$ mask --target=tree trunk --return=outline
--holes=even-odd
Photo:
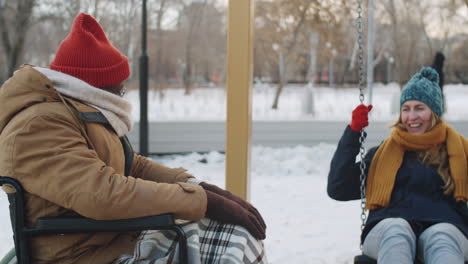
[[[401,57],[399,41],[398,32],[399,23],[398,22],[397,13],[395,5],[394,0],[392,0],[388,2],[389,6],[387,6],[387,10],[389,13],[391,19],[392,25],[392,30],[393,44],[394,42],[393,48],[393,52],[395,61],[396,77],[397,82],[401,85],[399,86],[402,87],[403,79],[403,74],[402,59]]]
[[[276,90],[276,91],[273,104],[272,107],[272,109],[278,109],[279,102],[279,98],[281,94],[283,87],[283,83],[280,81]]]
[[[95,0],[94,3],[94,8],[93,15],[97,20],[99,15],[98,11],[100,9],[98,8],[100,0]]]
[[[12,2],[5,2],[4,6],[0,6],[0,30],[2,38],[3,51],[6,62],[6,76],[8,77],[12,76],[15,70],[18,66],[19,59],[22,54],[25,40],[29,25],[33,8],[35,3],[35,0],[16,1],[14,7],[8,7],[6,6]],[[7,8],[13,9],[15,14],[7,14]]]
[[[199,27],[200,24],[203,17],[204,10],[207,4],[207,0],[204,0],[201,4],[201,6],[195,10],[191,10],[191,13],[189,13],[189,22],[185,49],[185,53],[186,65],[184,73],[184,77],[185,95],[189,95],[193,86],[192,81],[192,72],[193,74],[192,63],[192,47],[194,39],[196,36],[196,31]]]
[[[291,56],[295,50],[300,32],[306,20],[306,16],[308,9],[311,5],[312,1],[305,6],[300,11],[299,15],[299,19],[292,32],[292,40],[286,46],[285,52],[283,55],[284,60],[282,66],[283,72],[280,71],[280,79],[279,84],[276,91],[274,101],[271,109],[278,109],[279,102],[279,98],[281,94],[283,88],[288,82],[288,66]]]
[[[157,11],[156,28],[156,42],[155,44],[156,48],[155,69],[156,85],[156,89],[158,92],[161,101],[164,97],[164,83],[165,81],[163,77],[163,70],[162,72],[163,67],[162,62],[163,58],[163,48],[164,44],[163,37],[162,22],[164,14],[165,14],[167,1],[166,0],[162,0]]]
[[[185,90],[184,94],[186,95],[190,95],[192,86],[192,63],[191,61],[192,57],[191,48],[189,44],[187,44],[186,51],[186,63],[183,77]]]

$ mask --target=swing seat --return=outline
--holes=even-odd
[[[369,257],[365,255],[357,255],[359,256],[355,256],[354,260],[354,264],[377,264],[377,262],[376,260]],[[420,262],[417,257],[414,263],[415,264],[423,264],[423,262]],[[468,262],[465,262],[465,264],[468,264]],[[2,264],[1,262],[0,264]]]
[[[95,220],[79,216],[77,217],[49,217],[39,218],[34,226],[26,226],[24,191],[20,183],[15,179],[8,177],[0,177],[0,186],[5,185],[13,189],[7,193],[9,202],[10,215],[13,233],[14,244],[15,248],[10,251],[1,261],[0,264],[9,264],[16,256],[17,262],[11,263],[23,264],[27,264],[31,263],[30,237],[48,234],[79,233],[88,232],[124,232],[148,230],[173,230],[177,234],[176,239],[179,244],[179,257],[180,263],[184,264],[188,263],[187,250],[187,243],[186,236],[181,227],[175,224],[172,214],[167,214],[130,219],[114,220]]]
[[[377,264],[377,261],[365,255],[359,255],[354,257],[354,264]]]

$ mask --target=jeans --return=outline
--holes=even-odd
[[[405,220],[401,218],[387,218],[378,223],[369,233],[366,238],[363,245],[363,253],[368,256],[376,259],[379,264],[397,263],[406,264],[413,264],[417,253],[418,257],[427,264],[443,263],[462,264],[468,260],[468,240],[465,236],[459,229],[452,225],[447,223],[441,223],[433,225],[422,232],[417,242],[416,237],[409,223]]]

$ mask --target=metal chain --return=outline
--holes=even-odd
[[[358,53],[359,75],[359,95],[360,103],[363,104],[364,102],[364,71],[363,48],[363,33],[362,4],[362,0],[358,0],[358,6],[357,11],[358,15],[357,19],[358,47]],[[360,144],[360,179],[361,187],[360,185],[361,207],[361,232],[364,228],[367,217],[366,212],[366,203],[365,196],[366,188],[365,184],[366,178],[365,172],[366,168],[366,165],[364,161],[365,149],[364,145],[365,137],[365,133],[364,128],[361,132],[359,140]]]

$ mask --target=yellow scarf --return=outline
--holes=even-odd
[[[433,146],[446,142],[449,161],[450,172],[455,184],[454,198],[458,201],[468,201],[468,173],[467,164],[468,142],[462,135],[458,134],[455,130],[444,123],[440,123],[431,130],[423,134],[417,135],[412,134],[399,128],[394,128],[391,134],[378,149],[370,165],[366,190],[366,208],[370,210],[386,207],[389,203],[397,172],[402,163],[405,150],[418,151],[427,150]]]

